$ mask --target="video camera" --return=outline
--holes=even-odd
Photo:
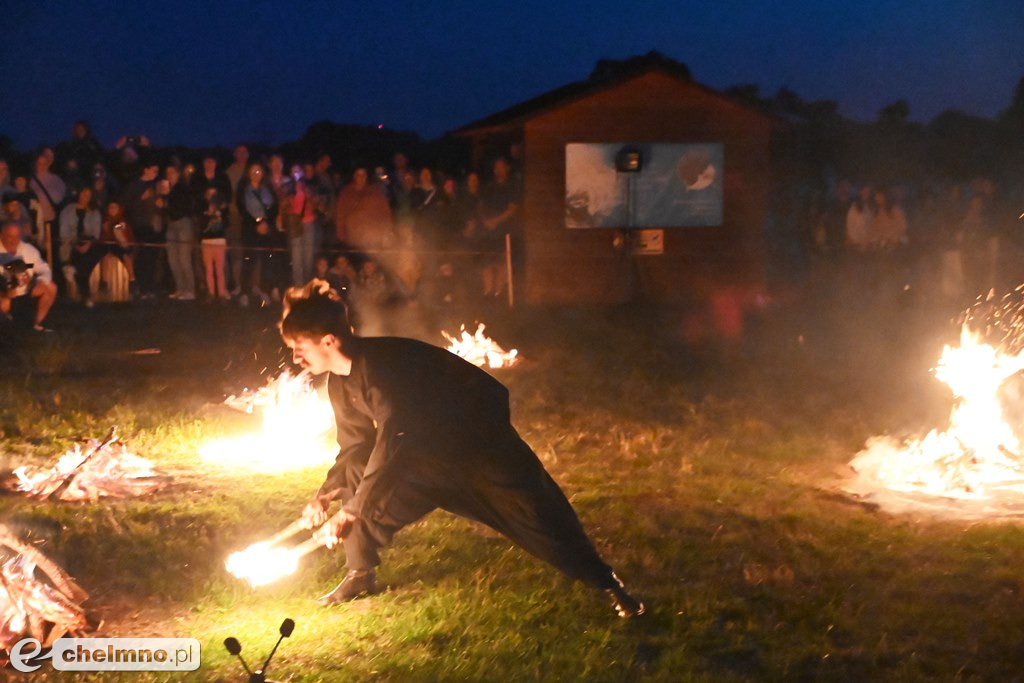
[[[31,280],[31,270],[34,264],[26,263],[22,258],[16,258],[4,264],[0,268],[0,294],[7,295],[20,289],[27,286]]]

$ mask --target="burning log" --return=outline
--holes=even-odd
[[[171,477],[156,470],[151,462],[132,453],[118,440],[115,427],[102,442],[94,442],[84,453],[78,444],[59,458],[56,464],[49,468],[22,466],[13,471],[17,479],[16,489],[43,500],[57,499],[67,501],[97,500],[102,497],[133,497],[149,494],[161,488],[171,481]]]
[[[88,594],[56,564],[35,547],[21,540],[5,527],[0,524],[0,631],[0,649],[7,651],[20,640],[26,637],[36,638],[44,647],[49,647],[58,638],[66,636],[79,637],[86,635],[91,629],[84,610],[79,604],[89,598]]]
[[[484,334],[485,324],[479,323],[476,331],[472,336],[467,332],[464,325],[460,327],[460,336],[456,338],[446,332],[441,333],[449,343],[447,350],[480,367],[486,366],[493,369],[512,367],[519,361],[517,349],[506,351],[499,345]]]

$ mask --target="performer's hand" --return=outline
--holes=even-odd
[[[358,518],[343,510],[341,510],[332,517],[319,529],[313,534],[314,538],[323,542],[327,548],[332,548],[348,535]]]
[[[314,497],[305,507],[302,512],[300,519],[300,527],[304,529],[312,529],[320,526],[326,522],[328,518],[327,510],[328,504],[319,497]]]

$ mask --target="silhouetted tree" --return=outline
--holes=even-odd
[[[882,124],[893,125],[902,125],[908,123],[910,112],[910,108],[908,103],[905,99],[901,99],[884,107],[879,111],[878,122]]]

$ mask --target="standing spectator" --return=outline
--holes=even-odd
[[[396,152],[393,156],[393,165],[391,174],[389,176],[388,183],[386,188],[393,211],[397,195],[403,191],[403,180],[405,175],[411,172],[408,165],[408,160],[405,154],[401,152]]]
[[[318,235],[315,206],[316,200],[313,190],[300,165],[296,164],[292,168],[292,174],[295,184],[295,190],[285,222],[291,260],[292,285],[301,286],[313,276],[314,266],[314,257],[318,244]]]
[[[11,190],[4,193],[0,202],[0,221],[14,223],[22,230],[22,239],[32,244],[32,222],[27,210],[19,200],[19,194]],[[37,244],[32,245],[38,248]]]
[[[29,183],[30,190],[35,194],[38,204],[38,210],[35,236],[37,240],[47,252],[51,252],[56,232],[54,225],[63,206],[67,190],[64,181],[50,170],[53,163],[53,151],[48,148],[43,148],[35,159],[34,172]]]
[[[934,228],[936,232],[935,239],[936,246],[940,254],[940,292],[947,301],[959,303],[963,295],[965,282],[962,248],[963,238],[963,219],[966,212],[961,187],[954,183],[950,183],[937,200]]]
[[[91,308],[93,304],[89,283],[89,279],[93,269],[103,255],[102,247],[98,243],[101,234],[102,216],[93,204],[91,187],[84,187],[79,192],[75,202],[65,207],[59,217],[60,246],[59,251],[65,277],[69,284],[74,286],[85,306]]]
[[[208,192],[211,188],[216,191],[226,206],[233,198],[233,187],[227,175],[218,169],[216,157],[212,154],[206,154],[202,160],[202,170],[193,176],[192,185],[197,202],[205,202]]]
[[[89,124],[85,119],[80,119],[72,125],[71,140],[58,146],[56,157],[64,162],[72,159],[80,172],[90,172],[94,165],[103,158],[103,148],[93,133]]]
[[[891,251],[907,242],[907,222],[905,214],[901,207],[889,201],[888,195],[884,190],[878,189],[874,196],[875,212],[871,230],[872,242],[879,249],[883,251]]]
[[[108,203],[104,211],[104,218],[101,230],[101,249],[104,254],[114,254],[123,264],[129,277],[129,290],[133,296],[137,296],[138,290],[134,267],[134,247],[135,237],[131,226],[128,222],[122,207],[119,202],[113,201]]]
[[[233,287],[232,294],[238,296],[242,291],[242,273],[245,256],[242,235],[242,191],[247,180],[249,149],[244,145],[237,145],[233,153],[233,162],[225,171],[230,187],[226,234],[229,268]]]
[[[998,246],[999,237],[992,223],[990,195],[983,181],[976,181],[971,184],[971,192],[962,221],[963,244],[967,283],[975,293],[986,291],[995,287]]]
[[[92,187],[94,200],[99,207],[105,207],[113,198],[117,196],[116,188],[107,173],[105,166],[101,163],[97,163],[92,168],[91,175],[89,183]]]
[[[11,316],[13,306],[15,301],[23,297],[29,297],[37,300],[34,316],[33,329],[37,331],[47,331],[42,324],[45,319],[57,296],[57,287],[53,282],[50,268],[38,250],[21,239],[21,229],[13,222],[0,222],[0,267],[18,259],[31,266],[31,270],[19,276],[16,287],[0,292],[0,313],[5,317]]]
[[[13,185],[8,162],[4,159],[0,157],[0,196],[9,192],[14,192],[15,190]]]
[[[199,215],[199,232],[203,267],[205,272],[207,291],[211,301],[219,300],[224,301],[231,300],[225,278],[225,270],[227,243],[226,236],[226,220],[228,209],[227,195],[223,195],[211,184],[207,189],[202,204],[203,210]]]
[[[134,264],[137,280],[138,296],[143,299],[152,299],[157,293],[162,275],[164,252],[164,236],[156,185],[159,167],[152,158],[142,157],[140,174],[125,187],[121,203],[124,208],[126,220],[132,228],[136,242]]]
[[[332,158],[326,154],[321,154],[314,165],[312,174],[305,175],[310,181],[316,197],[316,203],[315,207],[320,236],[325,240],[333,240],[336,230],[334,225],[336,193],[331,179],[331,172]],[[332,246],[325,244],[321,247],[327,247]]]
[[[165,167],[165,175],[169,190],[166,200],[165,215],[167,220],[166,229],[167,255],[175,287],[169,298],[184,301],[195,301],[195,279],[192,260],[195,243],[195,226],[194,222],[195,206],[192,190],[185,183],[178,168],[174,165]]]
[[[339,244],[345,244],[364,252],[376,252],[387,246],[392,241],[392,217],[386,194],[378,184],[369,182],[368,170],[364,167],[357,167],[354,172],[351,180],[344,188],[337,199],[335,217],[336,239]]]
[[[405,170],[392,186],[391,208],[396,231],[399,231],[404,228],[413,229],[414,216],[412,203],[413,199],[413,193],[416,187],[416,178],[412,172]]]
[[[865,252],[871,248],[874,213],[874,209],[871,201],[872,197],[872,189],[869,185],[865,185],[859,189],[858,197],[851,203],[846,215],[846,226],[845,233],[847,246],[855,252]]]
[[[482,281],[482,293],[484,297],[498,297],[502,294],[509,275],[506,268],[505,249],[506,235],[517,237],[521,198],[519,188],[510,180],[510,167],[506,160],[499,158],[493,164],[493,180],[482,190],[481,201],[482,231],[477,243],[479,249],[483,252]]]
[[[275,202],[274,194],[265,181],[264,170],[260,164],[254,163],[249,168],[246,182],[241,190],[242,228],[242,238],[245,249],[245,255],[243,260],[241,305],[248,306],[248,295],[252,295],[264,304],[270,303],[266,293],[265,268],[269,249],[272,245],[271,232],[274,228],[278,208]]]
[[[266,182],[274,194],[274,202],[277,209],[269,235],[270,241],[270,250],[267,255],[265,276],[273,301],[279,301],[281,292],[288,286],[288,266],[289,254],[286,222],[294,221],[293,202],[296,191],[296,181],[285,169],[283,157],[276,154],[270,157]]]

